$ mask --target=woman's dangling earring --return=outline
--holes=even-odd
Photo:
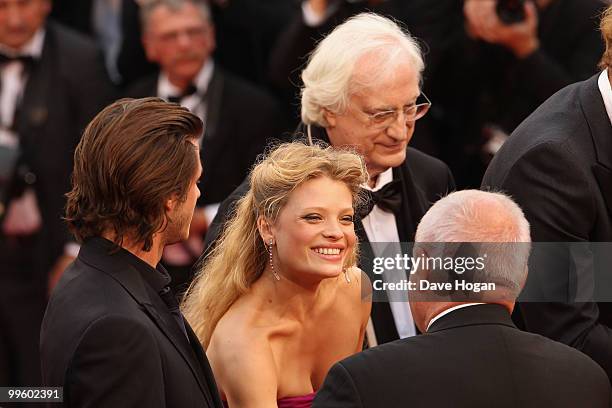
[[[345,276],[345,278],[347,282],[347,283],[351,283],[350,276],[349,278],[348,272],[346,267],[343,271]]]
[[[273,248],[274,240],[270,239],[268,247],[269,257],[269,261],[273,276],[278,281],[280,281],[280,277],[276,271],[275,271],[273,263]]]

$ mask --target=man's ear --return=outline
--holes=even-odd
[[[260,215],[257,220],[257,227],[260,235],[262,239],[266,245],[270,242],[270,240],[274,241],[274,237],[271,225],[266,218],[262,215]]]
[[[179,202],[178,196],[176,194],[172,194],[165,202],[164,207],[164,209],[166,213],[170,213],[174,211],[174,209],[178,206]]]
[[[337,120],[337,114],[329,110],[324,108],[323,111],[323,115],[328,125],[328,127],[332,128],[336,126]]]

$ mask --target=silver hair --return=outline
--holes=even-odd
[[[465,190],[452,193],[435,203],[423,217],[418,226],[415,237],[415,248],[419,247],[420,243],[435,247],[434,251],[440,251],[444,245],[435,246],[434,243],[460,243],[469,242],[482,244],[476,246],[479,256],[486,254],[485,270],[474,275],[474,280],[480,282],[495,282],[497,287],[505,288],[514,298],[518,297],[527,276],[529,254],[531,249],[530,226],[521,209],[513,200],[504,194],[474,190]]]
[[[344,113],[351,95],[362,87],[368,87],[383,79],[388,79],[400,65],[406,64],[406,56],[420,78],[424,65],[420,48],[416,40],[395,22],[387,18],[371,13],[362,13],[349,19],[337,27],[319,43],[309,58],[307,66],[302,73],[303,86],[301,92],[301,119],[306,124],[316,124],[324,127],[328,125],[324,115],[325,110],[337,113]],[[364,56],[373,56],[370,65],[376,68],[376,75],[371,76],[370,83],[356,83],[353,73],[356,67],[362,64]]]
[[[208,4],[205,0],[142,0],[138,2],[140,6],[140,20],[143,32],[147,30],[150,16],[155,9],[159,7],[164,6],[170,10],[175,12],[180,10],[187,4],[193,4],[199,11],[204,21],[211,24],[211,13]]]

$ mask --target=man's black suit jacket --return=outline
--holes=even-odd
[[[202,205],[221,202],[243,181],[258,155],[264,151],[267,139],[280,139],[285,125],[279,113],[278,105],[274,99],[263,91],[216,66],[205,97],[207,102],[206,128],[201,147],[201,157],[203,169],[203,175],[200,186],[202,194],[197,204]],[[158,74],[143,79],[129,88],[125,96],[138,98],[157,95]]]
[[[596,75],[589,79],[566,87],[551,97],[519,126],[500,150],[488,168],[482,183],[483,187],[500,189],[510,194],[523,209],[530,224],[533,241],[576,242],[612,241],[612,128],[598,87]],[[580,267],[589,256],[588,247],[584,253],[558,251],[545,254],[548,265],[546,270],[539,265],[531,265],[527,289],[536,289],[545,295],[547,289],[555,287],[568,294],[567,299],[558,299],[567,303],[520,303],[519,308],[526,329],[546,336],[577,348],[598,362],[612,380],[612,308],[609,304],[573,303],[572,280],[584,281],[592,277],[591,269]],[[530,278],[547,276],[543,284],[548,287],[534,287],[538,282]]]
[[[47,272],[60,253],[69,236],[62,220],[65,203],[64,194],[70,190],[70,179],[74,150],[85,127],[98,111],[115,98],[115,91],[105,71],[102,55],[92,42],[80,34],[52,22],[48,22],[41,57],[31,68],[20,104],[21,108],[16,120],[16,127],[22,153],[20,163],[26,165],[36,176],[34,187],[41,213],[43,225],[40,242],[44,243],[44,250],[34,256],[39,257],[42,271]],[[15,190],[19,191],[23,186],[22,180],[16,180]]]
[[[433,203],[443,196],[454,190],[455,186],[453,178],[447,166],[443,162],[408,146],[406,158],[403,164],[393,169],[393,179],[401,181],[401,212],[395,216],[400,240],[405,243],[413,241],[417,226],[421,218]],[[222,204],[206,235],[205,251],[201,259],[205,257],[220,234],[222,229],[237,201],[246,194],[249,188],[248,180],[245,180]],[[399,338],[399,337],[388,302],[374,302],[372,308],[372,319],[378,343],[385,343]],[[359,267],[368,274],[371,280],[380,279],[379,275],[374,275],[372,265],[374,256],[370,243],[360,219],[356,219],[355,228],[360,243],[360,258]],[[330,143],[325,129],[315,126],[311,126],[313,140]],[[306,126],[300,124],[295,133],[295,139],[304,140],[307,134]]]
[[[507,310],[498,304],[469,306],[449,313],[433,323],[426,334],[396,341],[364,351],[339,362],[332,367],[314,401],[313,408],[444,407],[496,408],[563,407],[610,407],[611,401],[610,388],[605,374],[601,368],[585,355],[571,348],[538,335],[520,331],[513,324]]]
[[[41,330],[41,351],[43,383],[49,386],[63,386],[65,407],[222,407],[212,372],[198,340],[186,322],[188,340],[159,294],[145,280],[130,258],[134,256],[122,249],[111,254],[114,244],[101,238],[92,238],[84,243],[77,259],[63,275],[50,300]]]

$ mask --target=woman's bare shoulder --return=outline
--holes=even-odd
[[[351,310],[355,311],[355,308],[361,308],[362,312],[362,320],[368,318],[371,310],[371,299],[372,291],[371,282],[368,276],[359,268],[355,266],[347,269],[343,277],[340,282],[340,287],[345,296],[339,296],[337,301],[341,302]]]
[[[222,352],[229,350],[233,353],[251,352],[254,348],[261,349],[269,348],[268,337],[266,331],[257,327],[254,323],[256,316],[254,316],[253,309],[247,305],[241,303],[233,305],[221,318],[214,329],[209,347],[216,351]]]
[[[261,402],[275,402],[277,393],[277,374],[275,362],[267,335],[260,330],[246,326],[239,316],[229,316],[230,318],[220,323],[213,333],[207,352],[216,380],[226,399],[230,402],[230,406],[248,406],[256,401]]]

